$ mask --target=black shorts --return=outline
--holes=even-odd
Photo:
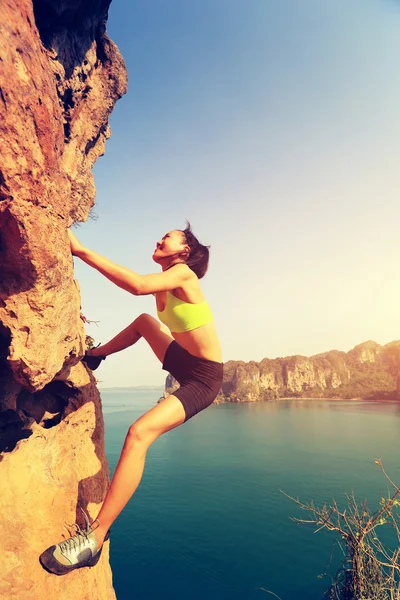
[[[185,422],[199,412],[212,404],[221,389],[223,377],[223,364],[218,362],[196,357],[191,354],[182,347],[175,340],[171,342],[166,351],[162,368],[168,372],[180,383],[180,387],[172,394],[180,400],[184,408],[186,415]]]

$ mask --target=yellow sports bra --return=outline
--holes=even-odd
[[[193,330],[209,323],[213,319],[211,311],[207,301],[195,304],[188,303],[178,298],[167,291],[166,294],[166,305],[163,311],[156,310],[160,320],[169,328],[172,333],[181,333]]]

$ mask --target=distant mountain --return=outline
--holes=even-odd
[[[395,341],[383,346],[372,341],[368,341],[357,346],[347,353],[335,350],[309,357],[299,355],[273,359],[264,358],[261,362],[228,361],[224,366],[224,378],[221,392],[215,402],[250,402],[274,400],[280,398],[335,398],[400,399],[400,341]],[[171,393],[177,384],[170,375],[166,381],[166,393]]]
[[[290,357],[271,359],[266,358],[259,362],[228,361],[224,366],[224,380],[219,401],[244,402],[271,400],[282,397],[368,398],[389,399],[400,399],[400,341],[395,341],[383,346],[372,341],[368,341],[357,346],[347,353],[335,350],[309,357],[296,355]]]

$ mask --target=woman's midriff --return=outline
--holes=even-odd
[[[171,332],[175,340],[187,351],[194,356],[208,360],[222,363],[222,355],[220,345],[214,323],[210,323],[208,324],[188,332],[178,333]]]

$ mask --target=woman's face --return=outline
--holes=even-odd
[[[157,242],[152,258],[157,263],[161,263],[170,256],[171,262],[175,259],[179,258],[181,259],[185,257],[184,252],[189,250],[189,246],[184,243],[184,238],[181,231],[177,230],[173,230],[164,235],[161,240]]]

